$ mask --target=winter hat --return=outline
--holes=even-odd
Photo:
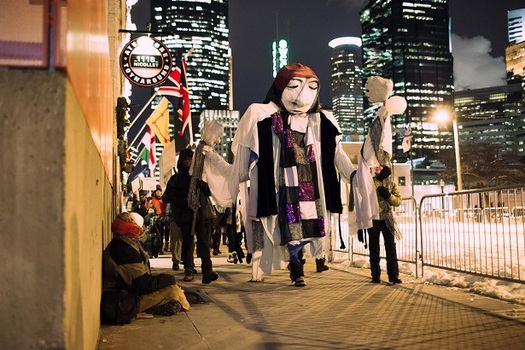
[[[298,63],[292,63],[280,69],[277,74],[274,81],[276,87],[282,92],[286,87],[290,80],[295,77],[314,78],[318,79],[316,73],[309,67],[305,65]]]
[[[136,238],[140,236],[143,232],[143,224],[144,220],[140,214],[133,212],[123,212],[116,217],[111,226],[111,229],[114,234],[126,236],[130,238]]]
[[[282,94],[284,90],[292,78],[296,77],[309,78],[314,78],[319,79],[315,72],[309,67],[303,64],[299,63],[291,63],[278,71],[273,83],[266,96],[264,103],[273,102],[280,105],[281,101]],[[311,111],[315,112],[319,112],[320,106],[318,99],[312,106]]]
[[[193,152],[191,149],[187,148],[180,150],[180,152],[179,157],[177,163],[177,169],[180,171],[183,167],[183,163],[185,160],[193,157]]]

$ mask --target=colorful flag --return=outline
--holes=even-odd
[[[170,143],[169,122],[169,115],[168,100],[163,97],[158,105],[147,120],[146,122],[148,126],[152,129],[159,140],[164,146],[168,145]]]
[[[156,163],[155,156],[155,135],[153,131],[148,127],[146,132],[141,142],[144,144],[144,148],[140,154],[139,158],[143,159],[147,164],[147,166],[150,170],[150,177],[155,177],[155,167]]]
[[[193,139],[191,121],[189,91],[187,86],[186,63],[186,59],[183,57],[177,66],[172,72],[167,80],[158,88],[158,93],[166,97],[170,102],[177,113],[178,117],[182,124],[181,129],[178,133],[180,137],[185,137],[189,143],[193,143]],[[188,133],[185,132],[188,127]]]

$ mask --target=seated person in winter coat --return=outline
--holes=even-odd
[[[182,309],[189,310],[190,306],[183,291],[177,284],[174,276],[166,273],[156,274],[151,273],[148,255],[144,250],[138,239],[144,232],[142,225],[144,220],[138,213],[123,212],[117,216],[111,227],[114,237],[109,245],[109,255],[116,265],[116,273],[113,279],[104,274],[104,288],[111,288],[110,284],[115,288],[126,289],[137,293],[139,297],[139,312],[144,312],[152,314],[170,316],[175,314]]]

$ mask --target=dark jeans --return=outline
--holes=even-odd
[[[194,259],[195,238],[196,240],[197,250],[198,255],[200,256],[202,272],[204,274],[212,272],[212,264],[210,254],[210,244],[212,220],[206,220],[202,221],[197,221],[195,229],[196,237],[191,233],[191,225],[185,225],[181,227],[183,237],[182,248],[182,254],[181,254],[185,270],[194,269],[195,266]]]
[[[387,272],[390,280],[397,279],[399,274],[395,239],[393,233],[389,231],[384,220],[373,220],[373,227],[368,229],[369,238],[370,266],[372,277],[380,277],[381,273],[380,264],[380,233],[382,233],[385,247],[387,264]]]

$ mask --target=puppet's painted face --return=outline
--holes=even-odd
[[[294,77],[288,83],[282,94],[281,100],[285,108],[291,115],[307,113],[312,107],[312,106],[317,99],[319,90],[319,82],[317,78]]]

